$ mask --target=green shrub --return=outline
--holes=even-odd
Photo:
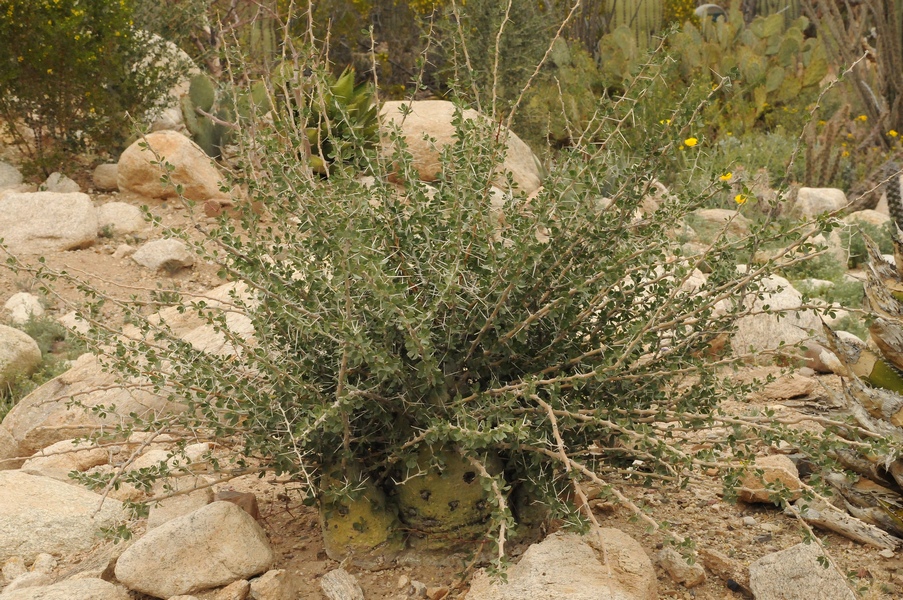
[[[59,166],[63,156],[69,156],[89,146],[113,153],[122,145],[130,134],[133,120],[142,117],[170,88],[180,67],[163,41],[134,29],[132,17],[133,1],[107,2],[84,2],[80,0],[9,0],[3,3],[0,16],[0,117],[5,128],[28,158],[32,167],[47,174]]]
[[[604,497],[624,504],[653,528],[658,525],[618,486],[621,476],[648,485],[683,485],[701,469],[720,468],[729,499],[741,472],[760,445],[785,440],[820,462],[831,448],[845,446],[829,422],[824,436],[797,435],[769,415],[722,415],[718,403],[748,393],[722,367],[740,362],[724,343],[739,318],[751,313],[750,301],[762,297],[762,280],[777,268],[775,261],[743,270],[737,264],[770,242],[798,249],[812,228],[754,224],[751,235],[732,238],[716,235],[703,255],[685,256],[673,228],[689,213],[731,187],[714,177],[697,193],[680,190],[653,212],[639,213],[657,175],[682,164],[681,178],[702,177],[695,157],[704,143],[690,136],[703,105],[675,106],[672,118],[635,145],[623,131],[628,116],[646,110],[648,79],[639,77],[574,148],[561,151],[536,195],[493,191],[506,140],[496,121],[455,119],[456,141],[441,151],[439,178],[425,186],[398,131],[385,134],[386,155],[360,151],[368,179],[349,161],[334,162],[327,180],[296,159],[308,133],[288,119],[249,123],[233,174],[252,199],[208,232],[208,247],[193,241],[199,254],[221,266],[223,276],[237,283],[227,315],[200,300],[181,299],[180,311],[196,315],[227,342],[220,353],[204,352],[137,307],[118,303],[143,336],[97,331],[102,361],[126,378],[142,378],[172,401],[187,405],[184,413],[121,425],[117,435],[151,429],[218,441],[234,454],[217,456],[213,465],[223,473],[270,472],[292,476],[304,501],[319,503],[327,548],[334,554],[400,551],[403,530],[426,524],[436,536],[424,538],[424,546],[473,543],[496,528],[497,563],[505,563],[505,541],[520,527],[554,517],[575,528],[597,521],[585,496],[590,484]],[[125,480],[148,489],[152,481],[169,473],[164,463],[152,472],[112,473],[82,479],[99,487]],[[315,68],[299,107],[326,96],[334,82]],[[84,311],[98,317],[107,299],[96,291]],[[253,326],[253,339],[232,329],[241,315]],[[720,427],[724,435],[699,446],[698,433]],[[468,520],[455,525],[448,513],[464,505]],[[696,267],[705,263],[710,272],[705,282],[696,281]],[[856,427],[843,427],[845,435],[857,437]],[[61,277],[42,266],[38,275]]]

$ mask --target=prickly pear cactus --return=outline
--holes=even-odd
[[[370,480],[352,468],[342,478],[337,470],[321,480],[321,493],[319,511],[320,523],[326,554],[338,562],[352,554],[355,564],[368,568],[380,566],[392,560],[404,547],[395,510],[387,501],[386,494]]]
[[[481,538],[486,533],[486,522],[492,513],[492,506],[480,476],[476,469],[456,452],[448,450],[431,450],[427,448],[419,453],[416,466],[407,475],[395,491],[395,499],[399,508],[399,516],[405,527],[410,530],[409,542],[412,547],[423,550],[452,549]],[[492,457],[485,466],[492,476],[502,471],[502,463],[498,457]]]

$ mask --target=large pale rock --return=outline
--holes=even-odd
[[[770,503],[772,493],[765,485],[788,489],[790,495],[788,500],[797,500],[801,494],[801,484],[797,468],[791,459],[784,455],[772,455],[763,457],[757,457],[752,469],[745,473],[738,489],[738,497],[742,500],[749,503]],[[762,476],[758,475],[755,471],[762,471]]]
[[[118,190],[118,165],[115,163],[98,164],[92,172],[92,182],[96,190],[101,191],[114,191]]]
[[[106,464],[109,460],[108,451],[102,448],[93,447],[90,443],[77,445],[73,440],[65,440],[56,443],[36,453],[22,465],[21,471],[33,475],[39,475],[65,482],[70,482],[69,473],[73,471],[83,472],[95,466]]]
[[[209,482],[208,478],[198,477],[181,477],[167,482],[170,491],[183,493],[162,500],[151,505],[148,517],[147,526],[148,530],[156,528],[167,522],[191,513],[211,503],[214,497],[212,487],[201,487]],[[159,481],[155,488],[155,492],[166,493]]]
[[[23,176],[15,167],[7,163],[0,161],[0,189],[15,188],[23,183]]]
[[[672,548],[668,547],[661,550],[656,557],[658,563],[671,577],[675,581],[681,584],[685,587],[690,588],[700,585],[706,581],[706,574],[702,565],[696,562],[690,565],[682,555]]]
[[[303,581],[297,573],[283,569],[273,569],[250,581],[249,599],[254,600],[294,600],[298,598],[300,593],[306,586],[307,582]]]
[[[245,512],[233,504],[226,502],[215,502],[188,515],[174,519],[152,530],[126,550],[116,563],[115,577],[130,589],[161,598],[190,593],[223,585],[267,571],[276,559],[274,551],[261,527]]]
[[[601,527],[585,536],[560,532],[550,535],[542,542],[529,547],[519,562],[507,570],[507,583],[494,582],[485,571],[478,571],[473,580],[466,600],[521,600],[529,598],[541,598],[545,600],[655,600],[657,596],[655,571],[649,558],[637,542],[619,530]]]
[[[39,298],[32,294],[25,292],[18,292],[10,297],[4,305],[4,311],[9,322],[15,325],[21,325],[26,323],[33,318],[41,317],[45,312],[44,308]]]
[[[796,201],[792,209],[792,214],[803,219],[807,219],[815,217],[821,214],[836,211],[847,205],[847,199],[843,191],[835,188],[813,188],[803,187],[798,190]]]
[[[440,166],[439,155],[442,148],[454,142],[456,131],[453,122],[455,106],[449,101],[430,100],[426,101],[392,101],[384,103],[381,110],[381,121],[384,129],[394,123],[400,127],[421,179],[425,181],[432,181],[437,178]],[[541,186],[539,162],[532,150],[512,132],[503,129],[501,136],[507,135],[507,153],[500,170],[510,173],[519,190],[529,195]],[[468,120],[485,118],[475,111],[468,108],[462,115]],[[383,152],[391,156],[392,148],[384,137]],[[410,107],[410,113],[405,115],[401,109],[402,104]],[[496,177],[496,184],[501,187],[505,177]],[[435,141],[424,140],[425,135]]]
[[[135,142],[124,151],[119,158],[117,180],[119,189],[151,198],[164,199],[178,196],[175,187],[160,181],[164,173],[160,165],[151,163],[158,162],[168,163],[174,167],[170,175],[173,184],[181,184],[185,198],[196,201],[205,201],[223,197],[220,187],[223,183],[223,178],[206,153],[187,137],[174,131],[156,131]]]
[[[115,374],[104,372],[95,355],[85,354],[78,358],[69,370],[33,391],[12,408],[2,422],[2,428],[11,434],[16,444],[15,456],[28,456],[59,441],[87,435],[100,428],[127,420],[132,412],[143,418],[184,410],[182,405],[172,403],[146,389],[142,382],[118,382]],[[73,406],[67,406],[72,398],[76,398],[89,408],[99,406],[116,407],[104,416]],[[12,456],[0,456],[1,460]]]
[[[16,441],[13,437],[4,427],[0,426],[0,471],[19,468],[25,459],[21,459],[13,458],[19,456],[18,445]]]
[[[98,224],[98,233],[102,234],[123,235],[139,232],[147,229],[149,225],[140,209],[130,204],[122,202],[108,202],[97,208]]]
[[[812,333],[821,331],[821,322],[816,314],[810,310],[796,310],[802,305],[802,296],[786,279],[772,274],[762,282],[766,293],[764,299],[757,299],[751,303],[754,311],[762,310],[766,304],[774,311],[783,311],[780,319],[774,314],[751,314],[736,320],[737,328],[733,335],[731,342],[733,353],[739,355],[751,352],[754,356],[760,352],[777,349],[782,342],[789,346],[808,339]]]
[[[86,578],[82,579],[72,579],[46,586],[24,588],[0,594],[1,600],[130,600],[131,597],[124,588],[98,578]]]
[[[168,272],[174,272],[193,265],[195,260],[194,255],[185,243],[176,239],[164,239],[147,242],[143,245],[131,256],[133,260],[142,266],[155,271],[162,269]]]
[[[86,435],[102,427],[129,421],[133,412],[143,419],[184,410],[184,405],[166,401],[166,394],[153,394],[143,380],[118,382],[115,374],[104,372],[95,355],[85,354],[76,360],[69,370],[35,390],[12,408],[0,427],[0,468],[5,465],[4,460],[14,457],[27,457],[56,442]],[[174,333],[200,351],[231,356],[241,350],[225,334],[203,320],[192,310],[179,311],[179,307],[169,307],[149,317],[153,323],[167,326]],[[248,302],[250,294],[243,284],[231,283],[220,286],[201,295],[185,298],[186,303],[192,300],[203,300],[209,309],[231,309],[226,315],[226,327],[237,337],[253,343],[253,329],[249,317],[234,307],[233,293]],[[77,398],[87,409],[101,405],[108,407],[115,405],[115,411],[108,411],[103,417],[91,411],[67,406],[72,398]],[[4,429],[13,443],[4,442]],[[138,336],[134,331],[129,330],[129,335]]]
[[[0,386],[9,383],[16,377],[30,374],[40,365],[42,358],[40,349],[35,341],[22,331],[0,324]]]
[[[78,183],[63,174],[58,172],[53,172],[44,182],[41,187],[42,190],[59,193],[74,193],[82,191]]]
[[[855,600],[856,596],[849,588],[842,574],[831,568],[825,568],[818,560],[822,554],[817,545],[800,543],[788,549],[767,555],[752,563],[749,568],[750,587],[757,600]]]
[[[842,221],[847,224],[865,224],[880,228],[892,220],[890,216],[876,210],[868,209],[851,213],[843,218]]]
[[[707,234],[699,233],[704,239],[711,240],[722,231],[727,235],[733,238],[738,238],[749,235],[751,222],[748,218],[742,215],[739,211],[726,209],[697,209],[692,213],[699,221],[694,228],[698,231],[703,224]]]
[[[11,193],[0,198],[0,236],[13,254],[41,254],[82,248],[94,244],[97,231],[97,218],[95,209],[89,197],[82,193],[58,193],[45,191],[30,193]]]
[[[43,552],[67,556],[88,550],[96,543],[100,528],[113,526],[126,516],[119,502],[108,498],[101,503],[101,496],[82,488],[44,477],[31,475],[18,471],[0,471],[0,564],[13,556],[21,556],[28,562]]]

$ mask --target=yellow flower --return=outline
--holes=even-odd
[[[847,157],[851,154],[847,151],[843,151],[841,155],[843,157]]]
[[[697,145],[698,143],[698,139],[694,137],[690,137],[684,140],[684,145],[691,148]]]
[[[898,136],[899,135],[897,131],[892,129],[893,130],[888,131],[887,135],[894,138]]]
[[[47,70],[47,74],[52,74],[53,72],[52,68],[48,68]]]
[[[737,194],[734,198],[735,203],[738,205],[743,205],[748,199],[747,195],[743,194]]]
[[[730,181],[732,177],[732,174],[733,173],[729,172],[725,174],[720,176],[719,179],[720,181],[725,182]]]
[[[664,120],[660,120],[659,123],[665,125],[670,125],[671,121],[671,119],[662,119]]]
[[[857,115],[856,120],[863,122],[866,122],[868,119],[867,115],[862,114],[858,116]]]

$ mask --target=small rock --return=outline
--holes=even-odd
[[[23,183],[23,176],[15,167],[7,163],[0,161],[0,190],[4,189],[17,187]]]
[[[118,185],[117,181],[118,173],[118,165],[114,163],[109,163],[96,166],[92,174],[92,181],[95,189],[99,191],[114,191],[118,190]]]
[[[17,377],[31,373],[41,364],[42,358],[41,350],[33,339],[22,331],[0,324],[0,388]]]
[[[109,202],[97,207],[98,229],[98,235],[104,237],[111,237],[115,235],[123,235],[137,233],[148,229],[149,225],[140,209],[130,204],[122,202]]]
[[[115,570],[116,578],[131,589],[160,598],[189,593],[223,585],[266,571],[275,562],[275,554],[264,532],[256,522],[235,505],[225,502],[214,502],[192,513],[169,521],[147,533],[124,552],[117,562]]]
[[[677,551],[672,548],[664,548],[658,553],[657,558],[659,564],[671,577],[675,581],[690,589],[705,582],[706,578],[705,570],[699,563],[689,564]]]
[[[753,465],[743,476],[738,492],[738,497],[745,502],[752,503],[770,503],[772,492],[765,488],[766,484],[772,484],[777,483],[783,485],[789,492],[789,500],[795,500],[801,496],[801,484],[796,466],[791,459],[783,455],[771,455],[773,456],[758,457]],[[760,469],[763,473],[761,477],[755,473]]]
[[[449,593],[449,588],[445,586],[436,586],[427,588],[427,597],[431,600],[441,600],[447,597]]]
[[[169,600],[199,600],[196,596],[190,595],[177,595],[179,596],[174,596],[168,599]]]
[[[73,440],[65,440],[56,443],[36,453],[22,465],[21,471],[30,474],[48,477],[68,483],[73,483],[68,474],[73,471],[83,472],[93,467],[107,463],[110,457],[105,449],[93,447],[89,444],[76,445]]]
[[[58,172],[53,172],[47,179],[41,187],[43,190],[57,193],[77,193],[82,191],[78,183],[64,175]]]
[[[39,298],[32,294],[25,292],[20,292],[11,296],[4,305],[4,310],[9,321],[14,325],[22,325],[33,319],[44,315],[45,310]]]
[[[180,133],[172,131],[156,131],[131,144],[119,157],[117,178],[119,189],[152,198],[166,199],[178,196],[175,185],[181,186],[185,198],[200,202],[224,196],[220,189],[224,180],[210,157],[190,139]],[[163,171],[160,162],[169,163],[174,169],[168,173],[168,181],[162,181]]]
[[[397,585],[397,589],[403,589],[410,584],[410,579],[406,574],[402,574],[399,578]]]
[[[241,508],[257,521],[261,520],[256,495],[249,492],[239,492],[231,490],[221,490],[215,494],[214,501],[224,501],[233,503]]]
[[[128,244],[119,244],[115,250],[112,254],[113,258],[122,259],[131,256],[136,252],[136,248]]]
[[[132,255],[132,259],[140,265],[155,271],[162,269],[172,273],[184,268],[192,266],[196,259],[185,243],[176,239],[165,239],[148,242],[143,245]]]
[[[783,400],[808,396],[815,392],[818,386],[817,382],[813,379],[796,374],[792,374],[783,376],[765,386],[763,392],[768,398],[778,400]]]
[[[895,554],[894,551],[888,548],[885,548],[878,552],[878,554],[884,558],[885,558],[889,559],[894,558]]]
[[[295,600],[301,591],[302,585],[296,574],[283,569],[269,570],[259,577],[250,581],[250,592],[249,597],[253,600]]]
[[[325,596],[330,600],[364,600],[363,592],[356,578],[341,567],[326,573],[321,580],[320,586]]]
[[[29,572],[16,578],[5,587],[2,594],[0,594],[0,598],[4,598],[7,594],[19,589],[47,586],[53,583],[53,579],[49,574],[41,572]]]
[[[160,481],[154,488],[154,493],[183,492],[183,493],[153,503],[150,507],[147,522],[147,529],[151,530],[175,518],[187,515],[213,502],[214,495],[211,487],[201,487],[211,482],[205,477],[181,477],[166,482],[166,489]]]
[[[249,581],[242,579],[240,579],[217,591],[212,600],[246,600],[250,592],[251,586]]]
[[[21,556],[12,556],[4,562],[2,569],[2,575],[5,582],[8,583],[25,574],[28,572],[24,561]],[[4,163],[0,163],[1,166]]]
[[[57,567],[58,561],[53,555],[46,553],[40,553],[35,558],[31,568],[32,572],[36,572],[48,574],[52,572]]]
[[[751,516],[747,516],[742,518],[742,521],[743,525],[750,527],[754,526],[758,523],[757,522],[755,518]]]
[[[749,565],[750,587],[757,600],[783,600],[791,598],[811,598],[821,600],[855,600],[856,596],[847,586],[845,577],[832,568],[826,568],[817,560],[823,555],[817,545],[800,543],[783,551],[767,555]]]
[[[76,311],[72,311],[58,318],[58,322],[69,330],[82,334],[87,333],[90,328],[90,326],[88,322],[78,317]]]
[[[832,212],[840,209],[847,204],[847,198],[842,190],[833,188],[814,188],[802,187],[798,191],[795,203],[791,210],[793,214],[802,218],[812,218],[824,213]]]
[[[409,595],[418,598],[427,598],[427,588],[426,584],[416,580],[412,580],[411,583]]]
[[[773,523],[764,523],[760,525],[760,529],[770,533],[775,533],[781,531],[781,526]]]

